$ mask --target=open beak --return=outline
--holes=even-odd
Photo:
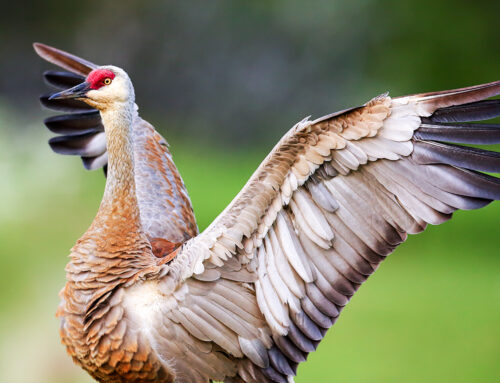
[[[58,99],[69,99],[82,98],[86,98],[86,94],[90,89],[90,84],[86,82],[84,82],[74,87],[54,94],[49,97],[49,100]]]

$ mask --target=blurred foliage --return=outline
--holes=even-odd
[[[70,51],[97,63],[122,66],[132,76],[142,114],[168,129],[168,133],[221,145],[246,146],[272,143],[297,121],[310,114],[317,116],[365,102],[376,95],[389,90],[396,95],[458,87],[497,79],[500,56],[497,22],[500,1],[421,0],[417,1],[373,0],[336,1],[328,0],[268,0],[264,1],[228,0],[192,0],[188,2],[155,0],[139,2],[134,0],[69,2],[57,0],[7,2],[0,16],[0,74],[0,92],[12,107],[38,114],[38,106],[33,96],[45,90],[39,76],[41,71],[51,67],[32,54],[31,42],[41,41]]]
[[[50,134],[44,131],[36,95],[45,91],[39,74],[50,66],[33,55],[31,43],[38,40],[62,48],[98,63],[113,63],[126,69],[133,79],[142,116],[154,123],[166,136],[191,195],[200,227],[204,229],[235,195],[277,140],[292,124],[309,114],[316,116],[361,103],[389,89],[394,95],[464,86],[499,79],[500,54],[497,23],[500,2],[443,0],[395,1],[266,0],[116,1],[32,1],[2,3],[0,46],[0,202],[0,382],[18,383],[31,382],[49,383],[90,382],[89,378],[71,363],[59,342],[54,314],[58,302],[57,291],[64,285],[65,254],[94,218],[105,182],[101,172],[84,173],[78,160],[53,155],[45,143]],[[298,382],[499,382],[500,331],[499,225],[500,203],[496,203],[480,211],[458,213],[453,221],[409,239],[360,290],[318,349],[299,370]]]

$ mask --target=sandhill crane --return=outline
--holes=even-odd
[[[447,91],[392,98],[385,93],[363,105],[315,119],[300,121],[278,142],[231,204],[199,235],[189,199],[163,138],[138,115],[132,83],[124,71],[114,66],[98,66],[73,55],[42,44],[34,44],[38,55],[70,72],[45,72],[47,82],[64,90],[41,99],[44,106],[72,113],[46,119],[47,127],[60,135],[49,142],[57,153],[81,155],[86,169],[107,168],[107,183],[99,210],[89,229],[73,247],[58,311],[61,338],[73,360],[100,382],[291,382],[298,366],[316,347],[354,293],[385,257],[407,238],[407,234],[423,232],[427,225],[446,222],[457,209],[478,209],[500,198],[500,180],[482,172],[500,172],[500,154],[465,146],[469,144],[500,144],[500,125],[469,123],[500,115],[500,100],[485,100],[500,93],[500,82]]]

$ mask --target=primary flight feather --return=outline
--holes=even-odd
[[[152,126],[139,117],[131,81],[122,69],[112,66],[99,66],[65,52],[42,44],[34,44],[38,55],[70,72],[46,71],[47,82],[63,91],[40,98],[45,106],[69,113],[46,119],[47,128],[60,135],[49,141],[54,152],[81,156],[86,169],[104,168],[108,179],[98,215],[73,248],[58,312],[61,322],[61,338],[73,360],[100,382],[291,382],[298,366],[314,350],[355,292],[385,257],[411,234],[423,231],[428,224],[439,224],[449,219],[456,209],[478,209],[500,198],[500,180],[484,172],[500,172],[500,153],[469,147],[468,144],[500,144],[500,125],[471,123],[500,116],[500,100],[485,100],[500,93],[500,82],[447,91],[392,98],[384,94],[361,106],[297,124],[281,139],[233,201],[204,232],[198,234],[191,203],[164,140]]]

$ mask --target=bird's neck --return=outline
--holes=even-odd
[[[108,110],[101,112],[101,115],[106,134],[108,157],[108,173],[106,185],[98,216],[109,216],[119,219],[124,219],[132,226],[140,226],[139,208],[137,203],[134,170],[134,155],[131,130],[134,117],[133,105]],[[120,217],[115,213],[119,213]]]
[[[105,129],[108,155],[108,167],[107,180],[103,197],[97,214],[88,230],[77,243],[75,249],[77,253],[80,246],[92,247],[93,258],[101,259],[104,265],[108,262],[111,269],[101,268],[104,272],[114,272],[111,266],[118,258],[125,258],[127,262],[122,262],[121,267],[130,262],[129,267],[140,269],[151,265],[153,258],[149,241],[142,227],[140,216],[140,208],[137,200],[134,170],[134,158],[132,124],[136,115],[133,104],[128,106],[124,105],[101,112],[102,121]],[[84,262],[88,262],[88,257],[83,256]],[[83,254],[88,253],[88,249],[84,249]]]
[[[142,227],[140,216],[140,208],[137,200],[134,170],[134,158],[132,126],[136,113],[132,104],[128,107],[122,107],[101,112],[102,121],[104,126],[107,141],[108,161],[108,169],[107,180],[103,197],[97,214],[88,230],[79,240],[73,249],[72,260],[83,268],[93,271],[85,276],[95,281],[104,275],[127,276],[138,275],[145,270],[156,265],[154,256],[151,251],[151,245]],[[118,284],[126,282],[118,278],[111,278],[114,283]],[[95,272],[95,262],[100,263],[99,273]],[[127,269],[127,273],[121,274],[117,268]]]

